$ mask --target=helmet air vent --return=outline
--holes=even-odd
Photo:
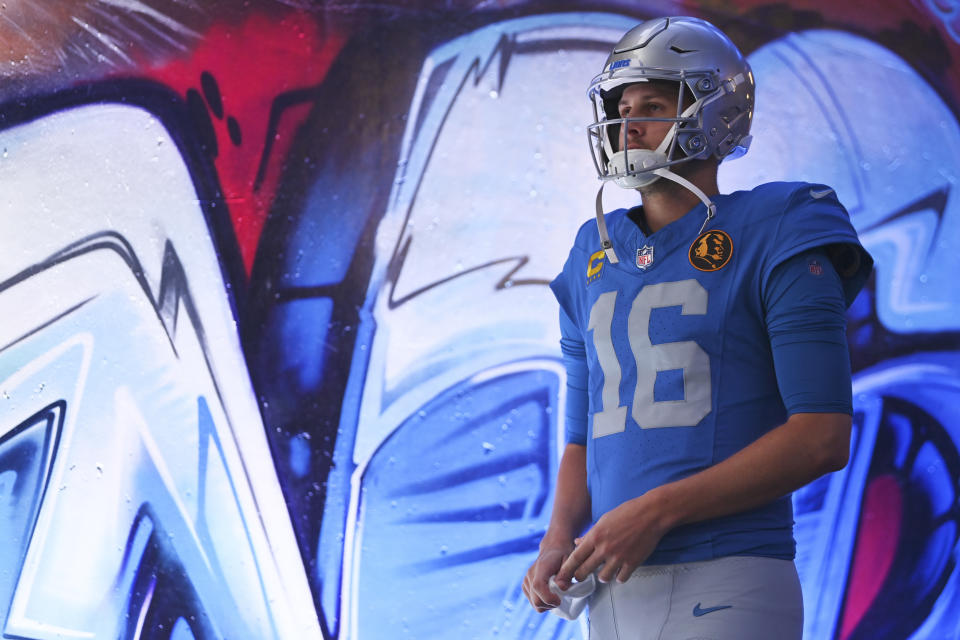
[[[643,23],[627,32],[618,44],[613,50],[613,54],[616,55],[643,48],[647,46],[655,37],[667,29],[669,23],[669,19],[664,19]]]

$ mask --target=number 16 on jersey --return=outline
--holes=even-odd
[[[681,315],[703,315],[707,312],[708,292],[697,280],[672,281],[644,286],[634,299],[626,319],[627,339],[636,364],[637,380],[633,395],[631,416],[641,428],[694,426],[711,411],[712,396],[709,357],[697,342],[691,340],[652,344],[649,335],[651,313],[655,309],[679,306]],[[597,438],[625,431],[627,407],[620,405],[620,389],[622,378],[622,368],[614,349],[612,337],[614,319],[623,322],[623,316],[613,317],[618,290],[602,293],[591,308],[588,325],[603,375],[600,410],[593,415],[593,437]],[[683,400],[654,400],[654,388],[658,371],[683,370]]]

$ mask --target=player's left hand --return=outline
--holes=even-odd
[[[579,540],[575,549],[565,560],[555,578],[559,587],[565,589],[569,587],[573,577],[581,581],[602,566],[597,576],[601,582],[609,582],[615,578],[624,583],[637,567],[648,558],[668,529],[661,523],[665,520],[657,511],[651,501],[644,495],[626,502],[603,515],[589,531]]]

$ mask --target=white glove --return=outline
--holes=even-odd
[[[575,582],[566,590],[560,589],[555,581],[555,576],[551,576],[548,583],[550,591],[561,597],[561,603],[550,611],[559,617],[569,620],[575,620],[586,606],[589,598],[596,589],[596,578],[594,574],[590,574],[584,581]]]

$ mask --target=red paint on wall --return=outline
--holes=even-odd
[[[847,640],[857,628],[883,586],[893,563],[900,536],[903,508],[903,497],[898,481],[891,475],[884,475],[871,479],[865,491],[861,519],[841,623],[840,640]]]
[[[346,40],[343,36],[324,26],[314,14],[292,11],[281,15],[253,13],[241,21],[215,24],[204,33],[200,42],[188,56],[142,71],[143,75],[159,81],[185,96],[192,88],[202,95],[201,76],[205,71],[213,77],[222,99],[222,115],[217,117],[210,102],[206,100],[216,137],[218,151],[215,164],[234,228],[245,270],[249,276],[262,229],[274,198],[284,161],[299,127],[310,110],[307,104],[284,111],[274,135],[262,182],[254,185],[265,147],[271,108],[275,98],[287,92],[314,87],[321,83]],[[228,129],[229,118],[235,119],[242,137],[239,146],[232,141]]]

